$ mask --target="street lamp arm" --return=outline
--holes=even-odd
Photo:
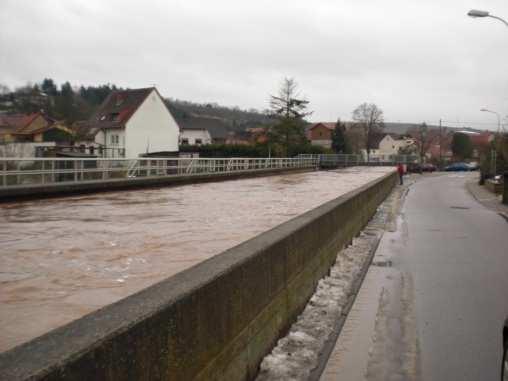
[[[498,20],[502,22],[508,27],[508,22],[502,18],[497,16],[489,15],[487,17],[493,18]]]

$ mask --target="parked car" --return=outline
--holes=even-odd
[[[466,163],[462,162],[457,162],[459,163],[454,163],[445,167],[445,171],[470,171],[472,170],[470,166]]]
[[[479,170],[479,164],[476,162],[472,162],[467,164],[469,165],[471,171],[478,170]]]
[[[420,164],[416,163],[411,163],[407,165],[407,172],[410,173],[420,173],[422,171],[421,168]]]
[[[421,168],[423,172],[431,172],[431,173],[437,170],[437,167],[434,165],[430,163],[426,163],[422,165]]]
[[[412,163],[407,165],[407,172],[412,173],[433,172],[437,170],[436,166],[432,164],[428,163],[422,164],[416,163]]]

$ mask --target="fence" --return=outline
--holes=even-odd
[[[0,188],[17,187],[71,183],[101,182],[117,179],[156,178],[163,177],[250,172],[279,169],[315,168],[318,164],[318,159],[314,157],[301,157],[297,158],[147,158],[125,159],[83,158],[0,158]]]

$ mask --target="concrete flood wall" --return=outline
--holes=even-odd
[[[256,375],[260,362],[294,321],[312,295],[319,280],[327,273],[334,262],[338,251],[360,232],[392,189],[398,179],[395,172],[344,195],[155,285],[0,355],[0,380],[250,380]]]

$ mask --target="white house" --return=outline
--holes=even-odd
[[[208,130],[204,128],[183,128],[180,132],[180,144],[185,145],[204,145],[212,143],[212,138]]]
[[[395,155],[399,154],[400,150],[409,147],[414,146],[415,142],[413,138],[399,137],[394,136],[387,134],[379,141],[378,153],[384,155]]]
[[[401,150],[406,148],[413,147],[416,149],[416,144],[413,138],[404,137],[400,137],[396,135],[392,134],[380,134],[373,137],[372,146],[370,150],[370,155],[371,157],[379,155],[389,156],[390,155],[396,155],[400,154]],[[362,148],[361,152],[363,156],[367,156],[366,150]]]
[[[90,120],[78,126],[78,134],[85,140],[91,140],[99,146],[99,152],[105,157],[120,157],[133,158],[148,154],[155,155],[159,153],[165,155],[178,152],[179,132],[179,127],[156,88],[148,88],[114,91],[108,96],[98,110]]]

